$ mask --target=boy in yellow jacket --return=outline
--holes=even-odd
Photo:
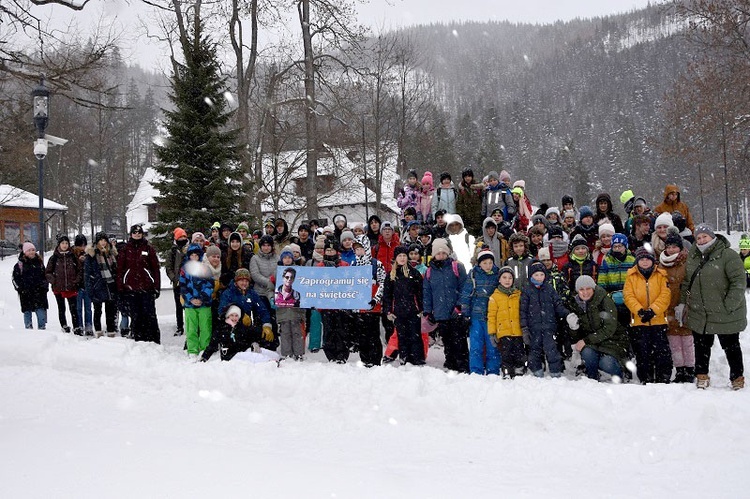
[[[489,299],[488,308],[488,334],[492,343],[499,349],[501,356],[501,367],[504,378],[513,378],[517,375],[524,375],[526,368],[526,356],[520,322],[520,303],[521,291],[514,287],[514,271],[509,267],[504,265],[499,271],[499,284]]]
[[[672,364],[671,353],[667,336],[667,322],[665,314],[670,305],[671,294],[668,288],[668,276],[664,269],[656,267],[654,255],[644,247],[637,249],[635,256],[635,265],[627,271],[623,292],[625,304],[631,313],[631,328],[636,356],[637,373],[641,383],[669,383],[672,372]]]

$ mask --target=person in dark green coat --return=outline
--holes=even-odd
[[[714,336],[718,335],[721,346],[725,352],[730,369],[730,379],[733,389],[738,390],[744,387],[744,368],[739,335],[747,326],[747,308],[744,294],[745,282],[745,273],[741,259],[724,236],[715,234],[710,226],[701,223],[695,230],[696,243],[689,251],[686,268],[686,276],[681,285],[681,302],[675,309],[675,316],[682,319],[686,326],[693,331],[695,347],[697,388],[706,389],[709,385],[709,363]]]
[[[597,285],[591,276],[583,275],[578,278],[575,283],[576,293],[570,302],[571,310],[575,317],[568,318],[574,348],[581,353],[581,357],[585,365],[587,377],[599,380],[600,371],[623,378],[623,367],[628,359],[629,340],[625,329],[618,320],[616,305],[603,288]]]

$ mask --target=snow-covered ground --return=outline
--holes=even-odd
[[[703,393],[691,385],[617,385],[576,378],[569,372],[559,380],[526,377],[512,380],[445,373],[437,367],[443,362],[439,351],[431,350],[427,367],[362,367],[354,354],[348,365],[327,365],[321,353],[310,355],[305,362],[255,365],[241,362],[220,362],[217,355],[205,364],[188,364],[180,338],[171,337],[175,321],[169,291],[158,300],[163,345],[139,344],[120,338],[84,339],[59,332],[57,313],[52,300],[47,331],[24,331],[18,299],[10,283],[13,257],[0,264],[0,497],[54,497],[309,497],[313,498],[506,496],[515,497],[745,497],[750,487],[747,460],[750,438],[746,416],[750,413],[750,389],[733,393],[728,386],[728,366],[717,343],[711,365],[713,387]],[[750,344],[746,333],[741,339],[747,360]]]

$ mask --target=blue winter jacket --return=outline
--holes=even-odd
[[[463,286],[459,302],[461,309],[463,315],[469,317],[486,321],[489,299],[498,285],[499,279],[499,269],[494,264],[489,274],[476,265],[471,269]]]
[[[261,300],[259,296],[254,290],[250,288],[243,294],[241,290],[237,287],[233,279],[227,288],[225,289],[220,298],[218,313],[222,315],[230,305],[236,305],[240,307],[244,313],[250,315],[253,319],[256,325],[259,318],[262,324],[266,324],[271,322],[270,314],[267,308]]]
[[[356,255],[353,249],[348,249],[350,250],[342,250],[340,253],[340,259],[346,262],[350,265],[354,265],[356,261]]]
[[[462,263],[456,261],[456,274],[453,268],[453,259],[449,258],[443,261],[431,260],[423,282],[423,290],[424,312],[433,314],[435,320],[449,320],[458,303],[460,292],[466,280],[466,272]]]
[[[214,285],[214,281],[208,269],[199,260],[187,266],[189,259],[188,255],[195,251],[202,259],[203,253],[202,247],[195,245],[191,245],[188,249],[187,254],[183,261],[180,271],[179,279],[180,293],[184,301],[183,306],[186,308],[195,308],[211,306]],[[197,307],[191,303],[191,300],[196,298],[202,301],[201,305]],[[187,267],[192,273],[185,272]]]
[[[536,333],[545,333],[554,334],[557,330],[557,317],[563,317],[567,316],[569,312],[564,305],[562,300],[558,294],[548,282],[549,275],[542,286],[538,287],[532,283],[522,288],[520,307],[520,316],[521,328]]]

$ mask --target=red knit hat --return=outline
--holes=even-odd
[[[174,239],[175,241],[183,238],[187,239],[187,234],[185,230],[180,227],[176,227],[173,231]]]

